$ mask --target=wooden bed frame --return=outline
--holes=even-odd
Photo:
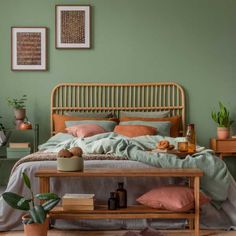
[[[66,111],[98,112],[105,112],[112,111],[118,118],[120,110],[129,111],[159,111],[170,110],[170,116],[176,115],[180,115],[182,121],[181,128],[183,133],[185,126],[185,94],[183,88],[176,83],[170,82],[162,82],[158,83],[138,83],[128,84],[86,83],[62,83],[58,85],[52,90],[51,97],[51,135],[55,134],[54,129],[52,115],[55,114],[62,114]]]

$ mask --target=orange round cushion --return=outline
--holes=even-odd
[[[114,132],[124,136],[130,137],[134,137],[148,135],[156,135],[157,133],[157,129],[153,127],[149,126],[141,125],[118,125],[116,126],[115,127]]]

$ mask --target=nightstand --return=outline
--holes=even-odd
[[[38,150],[39,130],[39,125],[37,124],[30,130],[21,130],[11,129],[7,130],[11,133],[10,135],[10,139],[7,141],[18,142],[30,142],[32,145],[32,151],[35,152]],[[11,170],[14,165],[20,158],[16,158],[10,157],[12,158],[7,158],[6,147],[7,149],[8,143],[5,144],[7,145],[0,147],[0,185],[7,185]]]
[[[224,140],[221,139],[211,138],[210,143],[210,148],[214,150],[217,155],[218,153],[221,159],[225,158],[223,157],[232,156],[236,156],[236,139],[232,139],[232,138]]]

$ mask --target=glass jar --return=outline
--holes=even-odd
[[[118,204],[118,208],[127,208],[127,192],[124,188],[124,184],[123,182],[119,182],[118,185],[118,189],[116,191],[117,198]]]
[[[194,124],[190,124],[188,125],[187,126],[186,137],[188,144],[188,151],[189,153],[193,153],[196,152],[196,135],[195,131]]]

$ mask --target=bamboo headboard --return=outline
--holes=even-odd
[[[52,117],[53,113],[62,114],[66,111],[98,112],[102,112],[113,111],[119,118],[119,113],[121,110],[130,111],[155,111],[170,110],[170,115],[180,115],[182,118],[182,129],[184,132],[185,124],[185,96],[183,88],[178,84],[171,82],[164,82],[160,83],[143,83],[121,84],[75,83],[62,83],[58,85],[52,90],[51,97],[51,134],[54,135],[54,129]]]

